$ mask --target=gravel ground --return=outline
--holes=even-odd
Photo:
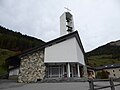
[[[1,80],[0,81],[0,90],[88,90],[89,88],[89,83],[87,82],[69,82],[65,83],[67,82],[59,83],[39,83],[41,82],[35,83],[26,84],[22,83],[16,83],[15,81]],[[101,86],[108,85],[110,84],[107,82],[98,82],[94,84],[99,87]],[[116,90],[120,90],[120,86],[118,86],[117,85]],[[107,89],[102,89],[105,90],[112,90],[109,88]]]

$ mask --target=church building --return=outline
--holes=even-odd
[[[36,47],[32,49],[22,53],[12,60],[12,58],[9,64],[9,78],[16,76],[18,80],[18,82],[35,82],[40,79],[49,78],[72,78],[76,77],[78,78],[87,77],[87,70],[85,62],[86,62],[85,54],[84,49],[81,42],[79,35],[77,31],[74,31],[74,26],[73,17],[71,13],[69,12],[64,12],[60,17],[60,37],[45,43],[44,45]]]

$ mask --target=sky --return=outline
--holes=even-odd
[[[120,40],[120,0],[0,0],[0,25],[7,28],[30,36],[35,37],[42,40],[46,42],[61,36],[60,35],[60,19],[59,17],[66,11],[63,7],[67,7],[70,9],[73,16],[75,29],[76,30],[78,31],[84,48],[86,52],[90,51],[100,46],[112,41]]]

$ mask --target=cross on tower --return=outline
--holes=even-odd
[[[68,9],[70,8],[64,7],[67,11],[68,12],[72,10]]]

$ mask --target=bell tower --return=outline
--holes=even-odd
[[[60,35],[62,36],[66,34],[68,34],[74,31],[74,26],[73,17],[71,13],[69,12],[64,12],[60,17]]]

